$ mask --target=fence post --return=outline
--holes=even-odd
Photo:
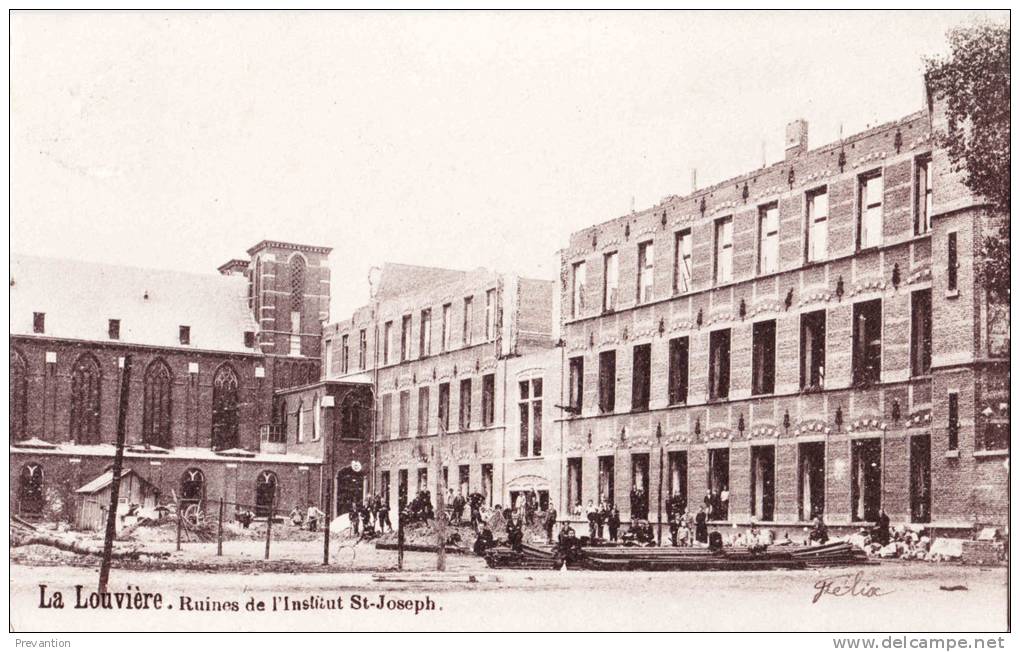
[[[398,569],[403,570],[405,535],[404,534],[404,525],[403,510],[398,510],[397,520],[398,520],[397,536],[398,552]]]
[[[181,552],[182,524],[182,514],[183,508],[179,500],[177,504],[176,543],[176,550]]]
[[[223,527],[224,505],[222,497],[219,501],[218,521],[217,540],[217,556],[222,556],[223,552]]]
[[[267,523],[267,530],[265,548],[265,560],[269,560],[270,556],[270,551],[271,531],[275,505],[275,495],[271,501]]]

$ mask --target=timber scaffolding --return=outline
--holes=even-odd
[[[816,567],[831,567],[872,564],[863,550],[845,541],[813,546],[793,546],[763,551],[742,547],[723,548],[718,550],[703,548],[655,547],[609,545],[581,547],[569,555],[563,555],[555,545],[524,544],[519,552],[502,546],[488,550],[485,555],[486,563],[493,568],[538,569],[560,569],[564,564],[569,568],[596,570],[636,570],[669,571],[804,569]]]

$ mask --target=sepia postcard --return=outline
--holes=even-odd
[[[10,648],[73,647],[80,632],[228,632],[254,646],[250,632],[795,632],[781,648],[1000,649],[1010,629],[1010,11],[828,11],[265,10],[9,11],[9,534]]]

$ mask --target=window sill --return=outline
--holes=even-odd
[[[957,289],[955,290],[947,290],[945,294],[945,298],[950,299],[955,299],[959,297],[959,290]]]
[[[994,450],[977,450],[973,452],[973,457],[980,458],[1009,457],[1009,449],[996,449]]]
[[[634,413],[642,413],[650,411],[648,406],[639,406],[637,407],[632,407],[631,411],[629,412]]]
[[[802,387],[800,391],[801,394],[810,394],[821,393],[825,390],[824,386],[818,385],[813,385],[806,387]]]
[[[959,450],[957,449],[955,450],[949,450],[944,454],[945,458],[955,459],[959,458]]]

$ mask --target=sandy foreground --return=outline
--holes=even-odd
[[[225,558],[215,558],[215,544],[190,543],[178,554],[171,543],[154,546],[171,553],[167,562],[178,569],[113,568],[110,591],[124,593],[141,603],[135,594],[148,594],[148,609],[75,608],[97,587],[98,567],[18,558],[11,565],[11,628],[17,632],[106,631],[238,631],[591,630],[594,622],[598,630],[761,631],[1004,631],[1007,626],[1007,569],[913,562],[892,562],[847,569],[745,572],[627,572],[491,570],[477,557],[450,554],[447,573],[434,572],[435,555],[407,552],[404,571],[396,571],[396,554],[362,544],[353,549],[335,545],[329,569],[321,569],[322,547],[311,542],[274,542],[272,566],[262,564],[263,546],[257,541],[230,541]],[[204,570],[180,570],[189,563],[200,563]],[[155,595],[160,596],[160,609],[152,606]],[[55,607],[58,592],[64,608]]]

